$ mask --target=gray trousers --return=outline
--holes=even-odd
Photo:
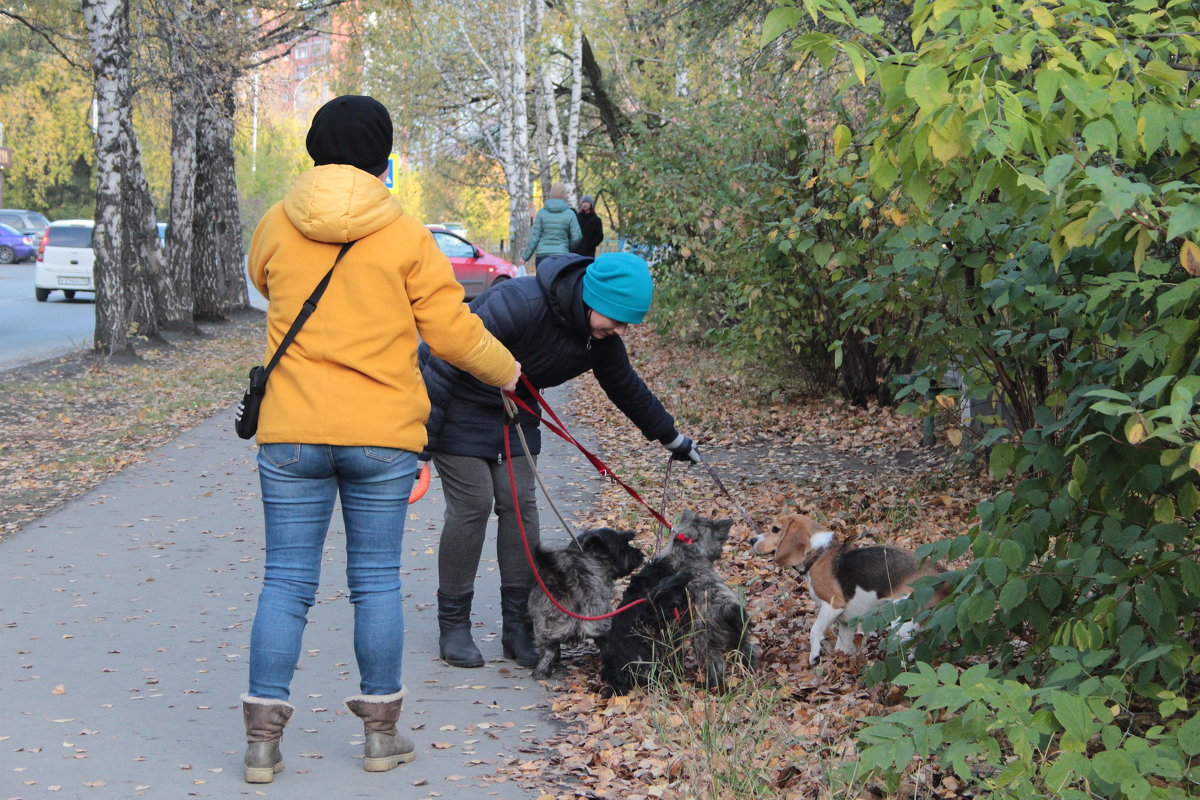
[[[439,591],[444,595],[463,595],[473,591],[484,542],[487,524],[494,508],[498,520],[497,555],[502,587],[524,589],[531,587],[533,580],[515,514],[507,464],[491,459],[434,453],[432,459],[441,481],[446,507],[438,551]],[[541,541],[533,469],[524,455],[511,459],[522,519],[531,551]]]

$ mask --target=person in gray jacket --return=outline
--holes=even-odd
[[[539,210],[534,220],[529,239],[522,254],[522,261],[528,261],[531,256],[535,256],[535,271],[545,257],[550,255],[570,253],[582,240],[582,233],[577,216],[567,203],[565,186],[561,183],[554,183],[543,208]]]

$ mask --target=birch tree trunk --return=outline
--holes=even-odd
[[[545,52],[536,62],[535,100],[537,111],[537,155],[543,167],[542,174],[543,192],[547,195],[549,186],[553,179],[551,172],[551,157],[556,166],[558,179],[566,185],[568,202],[574,206],[575,194],[573,182],[569,180],[563,141],[560,128],[553,82],[551,74],[552,58],[551,38],[545,28],[545,5],[535,0],[535,33],[546,43]]]
[[[95,351],[113,358],[134,358],[134,337],[158,337],[153,281],[163,278],[157,229],[132,120],[133,93],[130,66],[129,8],[125,0],[82,0],[82,8],[92,54],[97,122],[96,141],[96,225],[94,235],[96,298]]]
[[[197,75],[195,26],[197,22],[191,0],[177,0],[177,4],[168,7],[170,24],[163,26],[166,34],[171,81],[171,161],[172,167],[169,221],[166,239],[165,270],[169,281],[175,291],[164,298],[158,309],[163,328],[193,334],[198,332],[193,316],[194,297],[192,287],[193,238],[191,232],[195,207],[196,141],[197,137],[199,94]]]
[[[197,320],[222,320],[231,312],[249,304],[243,270],[244,256],[238,207],[233,145],[235,103],[231,78],[216,76],[208,92],[208,100],[200,106],[196,154],[196,163],[203,166],[196,174],[195,195],[197,199],[193,228],[194,240],[192,283],[195,298],[194,315]]]
[[[582,67],[583,60],[582,51],[583,9],[582,0],[575,0],[573,4],[571,93],[567,119],[567,134],[564,175],[564,180],[573,196],[583,193],[578,185],[578,154],[582,97],[583,72]]]
[[[510,203],[510,234],[514,247],[514,253],[519,256],[528,239],[531,225],[530,209],[532,197],[529,150],[529,130],[526,100],[527,94],[527,67],[526,52],[527,30],[527,5],[523,2],[513,3],[514,17],[511,29],[510,50],[512,57],[508,97],[514,111],[513,122],[513,149],[511,190],[515,203]]]
[[[175,290],[160,309],[164,328],[192,333],[196,332],[193,312],[194,296],[192,285],[193,239],[191,232],[195,209],[196,149],[197,129],[199,118],[195,86],[188,82],[172,88],[172,142],[171,146],[172,172],[170,211],[166,242],[166,273]]]

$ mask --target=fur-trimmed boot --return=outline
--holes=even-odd
[[[398,733],[396,723],[402,708],[402,701],[408,691],[403,688],[398,692],[387,695],[359,695],[345,699],[345,705],[354,714],[363,720],[365,737],[364,770],[368,772],[381,772],[393,769],[400,764],[415,760],[415,746],[410,740]]]
[[[482,655],[472,638],[470,615],[473,597],[473,591],[460,595],[447,595],[437,591],[440,658],[451,666],[465,668],[483,667],[484,661]]]
[[[507,587],[501,586],[502,634],[501,638],[504,657],[523,667],[533,667],[538,664],[540,655],[533,641],[532,625],[529,613],[528,604],[530,591],[529,587]]]
[[[244,757],[244,778],[247,783],[270,783],[283,768],[283,761],[279,744],[283,731],[295,710],[294,706],[284,700],[259,698],[243,694],[241,698],[248,747]]]

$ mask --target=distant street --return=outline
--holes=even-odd
[[[81,292],[70,302],[59,292],[53,292],[47,302],[37,302],[34,295],[33,280],[34,267],[32,261],[0,266],[0,371],[21,365],[61,355],[72,351],[91,347],[95,324],[93,294]]]
[[[0,371],[92,347],[95,322],[93,293],[80,292],[73,301],[67,301],[61,292],[53,292],[47,302],[39,303],[34,297],[33,279],[34,267],[31,261],[18,264],[0,265]],[[250,305],[265,310],[266,302],[254,287],[248,286]]]

